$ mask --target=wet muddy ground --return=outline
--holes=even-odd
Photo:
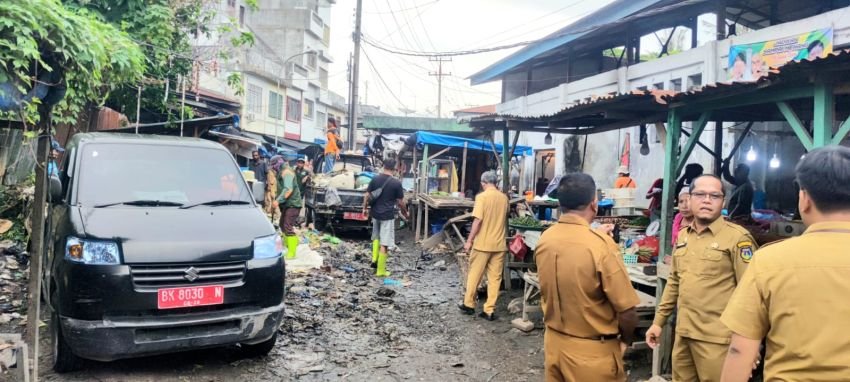
[[[527,334],[512,328],[509,322],[517,316],[508,313],[506,306],[510,300],[521,295],[518,289],[501,294],[495,323],[460,314],[456,306],[462,292],[458,266],[452,253],[422,254],[405,231],[399,231],[400,249],[392,254],[389,267],[401,285],[385,285],[373,276],[369,266],[370,242],[354,235],[346,235],[342,244],[335,246],[326,244],[319,250],[325,257],[325,268],[287,276],[287,311],[277,345],[267,358],[245,358],[237,346],[106,363],[90,362],[83,371],[59,375],[53,373],[48,364],[50,344],[43,340],[42,374],[45,381],[267,381],[542,381],[543,333],[540,329],[540,317],[535,317],[538,328]],[[647,376],[649,357],[645,352],[628,356],[627,365],[632,369],[630,380],[644,380]]]

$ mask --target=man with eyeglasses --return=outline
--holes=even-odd
[[[732,333],[719,319],[753,256],[756,245],[752,235],[742,227],[724,220],[721,216],[725,194],[721,180],[714,175],[703,175],[694,179],[690,193],[690,208],[694,216],[694,221],[680,231],[673,253],[673,260],[668,282],[657,310],[653,324],[647,332],[646,340],[651,348],[657,347],[662,329],[678,304],[678,314],[673,351],[672,368],[674,381],[718,381]]]
[[[799,189],[798,209],[807,228],[803,235],[761,248],[721,316],[721,321],[734,332],[723,370],[724,381],[747,381],[752,363],[758,358],[760,341],[766,337],[767,341],[764,381],[846,381],[850,375],[850,348],[847,341],[847,325],[850,314],[850,279],[847,274],[850,269],[850,191],[846,188],[850,181],[850,149],[840,146],[832,146],[811,151],[796,166],[796,179]]]

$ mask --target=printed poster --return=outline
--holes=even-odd
[[[779,67],[791,61],[797,61],[805,59],[810,60],[817,58],[822,58],[831,53],[833,49],[833,29],[830,27],[790,37],[756,43],[736,45],[730,47],[728,66],[729,79],[733,81],[744,81],[755,80],[767,74],[769,68]]]

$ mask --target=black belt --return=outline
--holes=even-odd
[[[560,332],[558,332],[567,336],[580,339],[589,340],[600,341],[600,342],[604,341],[617,339],[619,338],[619,334],[613,334],[603,335],[591,337],[585,337],[573,335],[568,333]]]

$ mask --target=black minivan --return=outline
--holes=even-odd
[[[284,274],[281,239],[258,205],[263,198],[263,183],[255,183],[249,188],[229,150],[217,143],[201,139],[104,133],[76,134],[67,146],[60,175],[50,179],[49,249],[46,259],[42,293],[51,308],[50,328],[53,341],[53,367],[58,373],[79,368],[81,358],[104,361],[234,344],[239,344],[251,354],[264,355],[273,348],[283,314]]]

